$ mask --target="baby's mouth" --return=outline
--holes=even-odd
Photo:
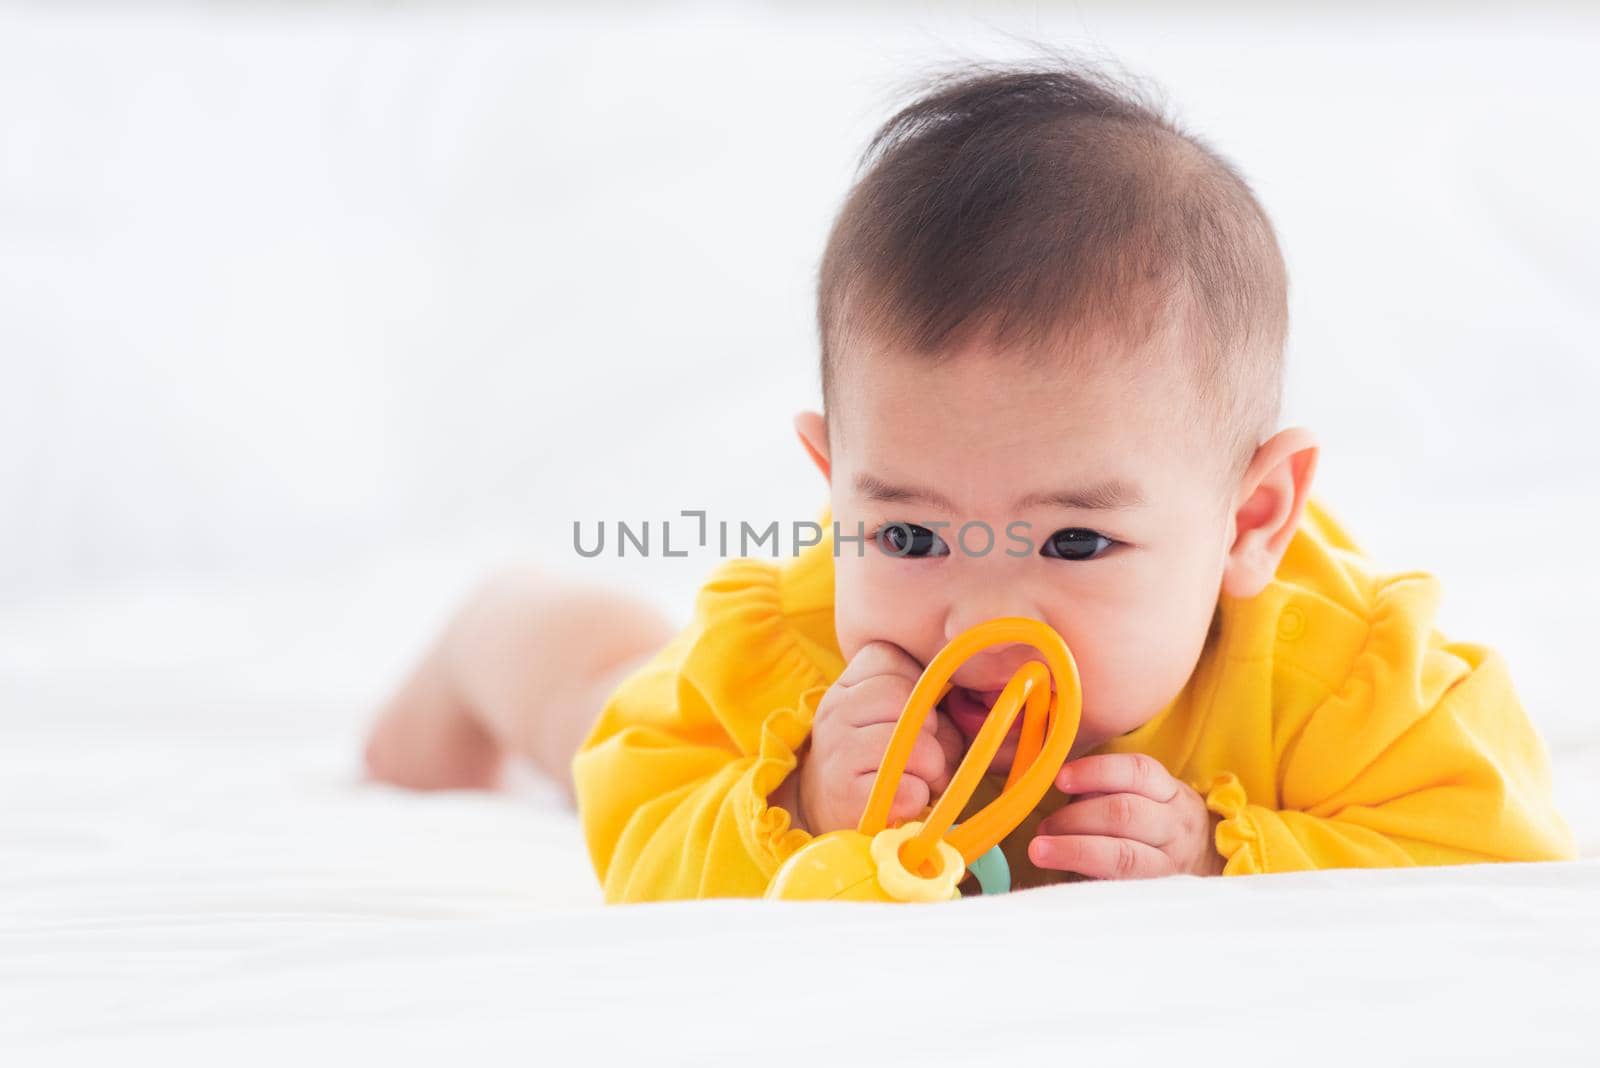
[[[943,704],[946,713],[969,739],[975,736],[985,723],[993,706],[998,699],[1000,691],[975,691],[962,687],[952,687]],[[1008,740],[1019,733],[1022,718],[1019,714],[1008,733]]]
[[[999,699],[1004,689],[998,689],[983,691],[962,687],[952,687],[964,691],[966,695],[974,701],[981,704],[986,709],[991,709]],[[1053,684],[1050,690],[1054,691]]]
[[[953,685],[940,707],[970,741],[976,737],[1003,691],[999,690],[980,691]],[[1001,753],[1010,752],[1012,746],[1019,740],[1023,718],[1023,709],[1019,708],[1017,716],[1013,721],[1001,746]]]
[[[983,727],[1001,691],[975,691],[954,685],[939,706],[956,726],[969,746]],[[1024,716],[1020,708],[1018,714],[998,748],[990,765],[990,774],[1008,772],[1015,757]],[[1083,755],[1100,742],[1087,739],[1080,728],[1065,758],[1070,761]]]

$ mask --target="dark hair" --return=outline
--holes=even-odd
[[[1278,419],[1287,318],[1285,269],[1270,222],[1243,179],[1225,159],[1179,127],[1130,82],[1051,52],[1047,60],[1016,64],[967,64],[932,79],[917,98],[884,123],[862,155],[857,178],[832,228],[819,272],[818,316],[825,409],[842,353],[861,338],[936,362],[976,335],[1034,361],[1073,359],[1071,341],[1095,330],[1138,344],[1166,326],[1180,328],[1199,404],[1189,417],[1212,425],[1236,475]]]

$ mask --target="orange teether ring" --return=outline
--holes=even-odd
[[[1004,617],[981,622],[955,638],[934,657],[917,681],[893,733],[857,829],[823,834],[789,857],[768,886],[769,899],[941,900],[948,898],[961,873],[951,871],[953,859],[969,865],[1015,829],[1044,796],[1068,754],[1079,727],[1083,697],[1075,663],[1063,638],[1045,623],[1024,617]],[[994,645],[1012,643],[1031,644],[1043,657],[1024,664],[1008,682],[944,792],[923,821],[890,831],[887,825],[888,812],[915,741],[929,713],[950,690],[953,673],[975,653]],[[1001,794],[958,828],[951,829],[1020,712],[1024,718],[1018,748]]]

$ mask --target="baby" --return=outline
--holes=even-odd
[[[829,485],[821,542],[785,560],[728,559],[710,576],[681,632],[641,600],[532,570],[495,577],[470,599],[381,714],[365,753],[374,777],[418,788],[493,786],[507,754],[528,758],[571,787],[608,902],[760,894],[779,864],[814,835],[856,824],[894,724],[924,666],[953,637],[986,618],[1023,615],[1049,623],[1070,646],[1083,683],[1082,727],[1050,794],[1002,845],[1019,888],[1066,879],[1262,873],[1300,869],[1572,858],[1574,843],[1552,800],[1547,756],[1495,651],[1442,636],[1432,624],[1439,586],[1426,572],[1380,573],[1310,492],[1319,445],[1305,428],[1278,429],[1287,318],[1285,269],[1269,219],[1235,169],[1127,87],[1094,71],[1056,60],[946,75],[878,131],[826,244],[818,290],[823,410],[797,416],[798,439]],[[965,664],[917,743],[890,816],[914,819],[942,791],[1001,688],[1033,649],[993,646]],[[993,798],[1015,745],[1015,728],[968,812]]]

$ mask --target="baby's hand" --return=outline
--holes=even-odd
[[[857,825],[892,734],[923,667],[900,647],[885,641],[868,643],[856,654],[820,702],[812,725],[809,750],[800,764],[798,801],[807,830],[816,834]],[[962,754],[962,738],[952,722],[935,708],[927,717],[913,747],[890,809],[890,821],[916,818],[933,797],[945,789]]]
[[[1176,874],[1220,875],[1225,862],[1212,845],[1215,821],[1200,795],[1188,785],[1173,778],[1160,762],[1143,753],[1093,755],[1064,764],[1056,779],[1057,788],[1076,797],[1040,822],[1027,854],[1037,867],[1074,872],[1100,879],[1130,879]]]

